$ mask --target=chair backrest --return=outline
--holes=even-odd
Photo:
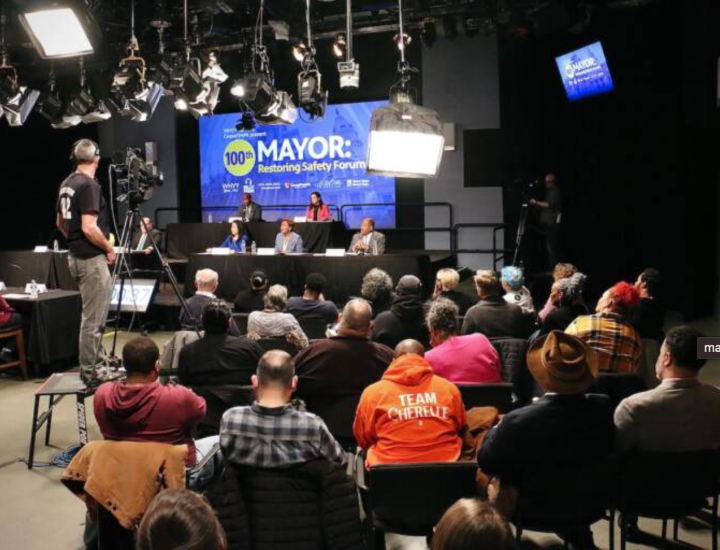
[[[194,386],[190,388],[198,395],[204,398],[206,403],[206,414],[202,421],[198,424],[198,437],[204,437],[218,434],[221,420],[224,413],[229,409],[233,407],[251,405],[255,399],[254,391],[252,386],[239,386],[227,384],[228,385],[198,386]]]
[[[618,503],[621,511],[635,512],[640,516],[661,517],[666,514],[674,517],[701,508],[708,497],[716,495],[720,489],[720,455],[716,449],[700,451],[677,453],[660,453],[640,452],[629,455],[620,465],[618,476]]]
[[[316,395],[305,399],[309,411],[321,417],[334,437],[343,443],[351,443],[355,441],[354,437],[353,426],[355,415],[360,399],[360,394],[355,395],[341,396],[329,396],[325,397]]]
[[[490,340],[497,351],[501,361],[503,382],[511,382],[516,378],[518,371],[527,370],[525,357],[526,353],[526,340],[521,338],[499,337]]]
[[[272,337],[270,338],[264,338],[257,340],[257,342],[263,350],[263,353],[273,350],[280,350],[285,351],[293,357],[299,352],[298,348],[284,337]]]
[[[324,318],[314,317],[310,317],[306,318],[299,318],[298,322],[303,331],[309,339],[324,339],[326,336],[327,322]]]
[[[507,413],[512,409],[513,397],[513,387],[511,383],[502,383],[463,385],[458,385],[465,407],[468,410],[474,407],[492,406],[497,408],[500,413]]]
[[[639,392],[645,391],[647,387],[642,377],[635,374],[625,373],[609,373],[601,372],[589,392],[607,395],[613,403],[614,408],[624,399]]]
[[[249,313],[234,313],[233,318],[236,324],[241,335],[247,334],[248,330],[248,323]]]
[[[408,535],[421,536],[429,535],[447,509],[459,499],[473,497],[476,492],[476,479],[477,467],[476,463],[460,462],[452,463],[427,463],[396,465],[379,465],[372,468],[367,474],[369,498],[374,523],[385,531]]]
[[[605,515],[605,510],[612,505],[614,494],[614,480],[615,470],[613,462],[609,458],[573,467],[559,467],[555,470],[540,470],[526,471],[517,483],[518,495],[515,516],[516,521],[529,528],[533,525],[539,529],[545,522],[551,531],[553,524],[580,525],[590,525]]]

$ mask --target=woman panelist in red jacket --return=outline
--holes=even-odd
[[[324,204],[320,193],[316,191],[311,194],[311,204],[307,207],[306,218],[308,222],[319,222],[332,221],[332,217],[329,210],[328,206]]]

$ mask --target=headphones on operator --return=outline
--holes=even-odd
[[[83,162],[90,162],[96,157],[100,157],[100,150],[98,144],[92,140],[84,138],[77,141],[73,144],[71,153],[70,160],[77,165]],[[87,158],[83,158],[79,157],[80,152],[79,151],[80,146],[85,144],[89,142],[94,148],[92,154]]]

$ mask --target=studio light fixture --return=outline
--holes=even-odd
[[[70,127],[75,126],[83,122],[88,123],[97,122],[109,119],[112,115],[103,102],[97,102],[86,82],[86,78],[84,66],[84,58],[81,57],[79,61],[80,73],[80,86],[67,102],[61,119]]]
[[[39,92],[20,85],[17,70],[10,62],[5,40],[6,18],[4,8],[0,14],[0,116],[4,116],[11,126],[22,126],[33,109],[39,97]]]
[[[243,110],[243,115],[239,123],[245,129],[253,129],[255,121],[269,125],[292,124],[297,120],[298,115],[297,110],[290,97],[286,92],[276,90],[273,83],[272,71],[266,49],[263,43],[262,31],[263,27],[264,0],[261,0],[256,21],[254,40],[249,59],[246,59],[245,76],[235,81],[230,90],[232,95],[237,97]]]
[[[444,147],[444,136],[443,125],[437,112],[415,104],[408,85],[412,73],[417,71],[408,64],[405,58],[405,46],[400,51],[400,61],[398,66],[399,80],[390,90],[391,103],[375,110],[372,116],[368,148],[367,172],[373,174],[412,178],[436,177],[441,161]],[[402,0],[398,0],[399,14],[399,37],[404,35]]]
[[[72,125],[67,123],[63,120],[64,108],[64,103],[56,90],[55,74],[53,65],[51,67],[49,77],[49,84],[48,91],[42,93],[38,101],[36,109],[39,114],[48,120],[53,128],[58,129],[62,129],[72,127]]]
[[[18,15],[20,22],[27,32],[35,48],[43,59],[54,59],[84,56],[94,53],[95,49],[93,43],[98,36],[99,29],[86,3],[77,1],[66,0],[35,3],[36,7],[21,11]]]
[[[188,35],[188,2],[184,0],[184,31],[185,53],[184,59],[173,67],[170,77],[170,89],[175,96],[175,105],[176,109],[190,112],[196,118],[213,113],[219,101],[220,85],[226,81],[228,76],[220,65],[216,52],[210,52],[205,69],[199,58],[193,55]]]
[[[323,90],[322,81],[322,76],[315,60],[315,49],[313,44],[313,40],[311,24],[311,0],[306,0],[307,51],[302,62],[302,70],[298,76],[298,106],[304,110],[311,120],[323,118],[326,110],[328,99],[328,92]]]
[[[126,49],[127,56],[121,60],[115,73],[109,96],[109,101],[114,109],[119,115],[129,117],[138,122],[144,122],[151,118],[164,93],[164,89],[161,84],[147,81],[147,67],[144,59],[136,54],[141,50],[135,34],[135,4],[134,0],[131,3],[131,36]]]
[[[308,54],[308,48],[301,40],[293,45],[292,50],[293,57],[297,62],[302,64],[305,58]]]
[[[353,55],[353,29],[352,6],[352,0],[346,0],[346,31],[345,35],[339,35],[334,45],[334,53],[339,57],[343,57],[338,54],[340,49],[344,50],[345,60],[338,62],[337,66],[340,78],[340,87],[343,89],[355,89],[359,88],[360,78],[360,65],[355,62]],[[341,48],[338,46],[345,46]]]

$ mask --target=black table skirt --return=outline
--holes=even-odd
[[[25,323],[28,358],[37,365],[49,365],[77,357],[82,305],[80,293],[76,291],[57,290],[41,294],[36,300],[26,299],[7,299],[8,303],[19,313],[23,315]],[[25,288],[16,288],[10,287],[7,292],[16,293],[22,293]]]
[[[195,253],[205,252],[208,248],[217,247],[222,243],[229,234],[229,223],[176,223],[167,225],[166,232],[167,253],[170,258],[185,258]],[[345,248],[347,240],[345,226],[340,222],[325,222],[321,223],[297,223],[294,230],[302,237],[305,249],[312,253],[323,253],[329,248]],[[279,231],[279,224],[275,222],[254,222],[245,224],[251,242],[255,241],[258,247],[274,247],[276,237]]]
[[[420,276],[426,289],[431,288],[433,275],[430,256],[420,253],[408,254],[389,254],[381,256],[363,256],[330,257],[309,255],[293,256],[262,256],[240,255],[218,256],[206,254],[194,254],[190,256],[185,283],[185,291],[187,295],[192,294],[195,274],[201,268],[211,268],[219,273],[219,288],[217,293],[221,298],[232,301],[240,290],[248,288],[250,275],[254,269],[263,269],[268,274],[271,284],[282,284],[287,286],[291,296],[301,295],[307,274],[314,272],[322,273],[328,279],[328,285],[324,293],[326,298],[340,304],[345,303],[351,296],[359,296],[362,280],[366,272],[375,267],[385,270],[396,281],[405,274]]]
[[[0,281],[3,281],[8,287],[13,286],[22,286],[34,279],[39,284],[44,284],[51,288],[53,281],[53,268],[54,252],[36,253],[32,251],[0,251]]]

